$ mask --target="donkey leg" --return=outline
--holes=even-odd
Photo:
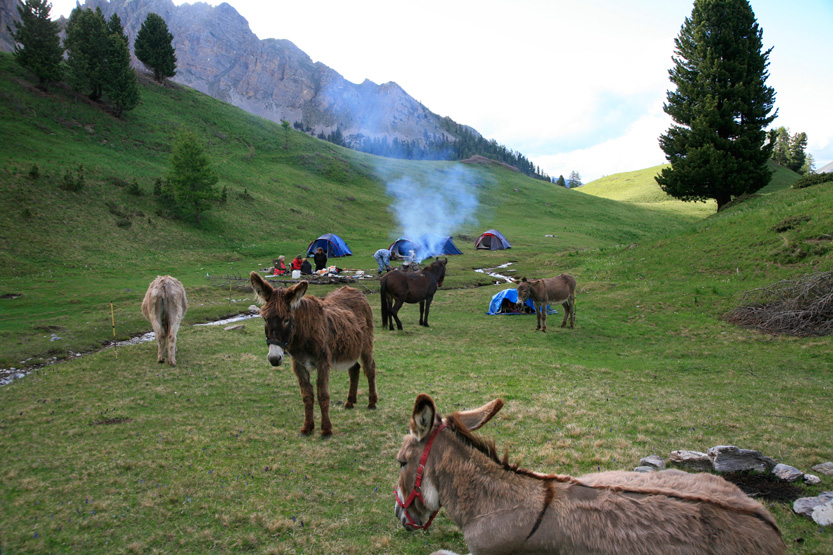
[[[541,331],[545,333],[547,328],[546,324],[547,316],[546,308],[546,304],[542,303],[541,308],[540,306],[541,320],[541,327],[542,327]]]
[[[304,424],[300,432],[303,435],[310,435],[314,429],[314,394],[310,379],[309,372],[293,358],[292,363],[293,370],[298,380],[304,407]]]
[[[177,335],[179,327],[179,322],[173,322],[168,331],[168,364],[171,366],[176,366],[176,351]]]
[[[376,388],[376,369],[375,360],[372,353],[362,354],[362,366],[368,381],[368,396],[369,398],[368,409],[375,409],[378,398]]]
[[[534,303],[537,324],[536,331],[537,331],[541,329],[541,314],[539,305],[536,303]]]
[[[350,383],[347,401],[345,404],[345,408],[352,409],[357,400],[357,391],[360,368],[360,364],[357,362],[348,369]]]
[[[420,309],[419,325],[423,326],[427,326],[425,322],[425,320],[424,316],[426,311],[425,306],[426,305],[425,301],[419,301],[419,311]]]
[[[560,327],[563,328],[565,327],[569,318],[571,314],[571,308],[569,299],[562,304],[564,311],[564,316]]]
[[[329,375],[330,367],[321,365],[317,371],[317,389],[318,401],[321,414],[321,432],[322,436],[327,437],[332,434],[332,427],[329,415],[330,404],[329,385]]]

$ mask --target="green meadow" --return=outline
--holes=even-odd
[[[659,167],[606,178],[571,191],[489,164],[461,164],[474,181],[479,201],[476,218],[453,233],[463,255],[449,257],[447,277],[431,308],[431,328],[418,327],[418,306],[402,308],[403,332],[380,328],[378,280],[359,281],[376,315],[377,411],[366,410],[367,388],[361,377],[357,407],[346,411],[347,373],[331,375],[333,437],[299,436],[304,415],[298,385],[288,366],[270,367],[260,319],[249,319],[237,330],[197,325],[245,311],[255,297],[244,278],[282,253],[291,259],[323,232],[345,238],[355,255],[335,262],[346,268],[376,271],[372,254],[401,235],[385,183],[401,177],[440,184],[460,163],[384,160],[344,149],[266,121],[181,86],[142,85],[142,105],[119,120],[60,86],[43,95],[6,54],[0,59],[0,369],[23,368],[32,373],[0,388],[0,553],[272,553],[425,554],[441,548],[468,553],[460,531],[441,511],[429,533],[408,533],[393,515],[398,452],[417,393],[430,393],[443,413],[474,407],[500,396],[507,404],[482,431],[523,468],[568,474],[633,468],[643,456],[726,444],[755,450],[803,470],[832,459],[833,338],[771,335],[736,327],[723,319],[744,292],[833,268],[829,224],[833,219],[833,184],[789,189],[796,176],[778,171],[770,188],[717,214],[709,203],[685,204],[666,198],[652,180]],[[183,126],[201,135],[229,199],[203,215],[201,225],[166,218],[152,193],[155,179],[164,177],[175,132]],[[550,316],[548,333],[535,332],[535,316],[487,316],[490,297],[511,285],[473,270],[506,265],[501,274],[534,278],[569,272],[578,280],[576,328],[558,328],[562,314]],[[177,368],[157,364],[153,342],[113,348],[111,344],[151,330],[139,311],[149,281],[159,274],[172,274],[184,282],[191,305],[179,334]],[[833,553],[832,532],[793,512],[791,503],[764,502],[778,522],[790,553]],[[489,227],[499,229],[513,245],[511,251],[474,251],[474,239]],[[802,497],[833,489],[833,477],[816,486],[795,486]],[[85,176],[81,192],[61,189],[65,174]],[[309,294],[324,295],[335,286],[312,285]]]

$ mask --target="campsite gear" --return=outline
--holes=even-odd
[[[511,288],[500,291],[493,296],[491,300],[486,314],[490,315],[505,314],[530,314],[534,313],[535,309],[534,305],[531,299],[527,299],[524,304],[524,311],[520,312],[515,308],[507,309],[509,304],[516,305],[518,300],[517,293],[517,289]],[[546,309],[548,314],[558,314],[557,310],[548,306]]]
[[[347,256],[354,254],[343,239],[336,235],[327,233],[321,236],[309,244],[306,256],[308,257],[313,256],[317,249],[321,247],[328,258]]]
[[[511,246],[504,236],[498,231],[494,229],[490,229],[482,234],[480,236],[476,241],[475,245],[475,249],[498,250],[509,249]]]
[[[291,275],[292,279],[299,279],[301,275],[301,271],[299,270],[292,270],[292,271]]]
[[[414,261],[419,262],[427,258],[440,255],[462,255],[463,253],[456,246],[453,241],[451,236],[444,237],[439,235],[426,233],[414,238],[402,237],[398,239],[389,247],[392,254],[405,259],[415,259]],[[413,256],[409,251],[414,251]]]

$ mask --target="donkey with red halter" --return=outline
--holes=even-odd
[[[508,456],[499,457],[493,442],[472,434],[503,407],[501,398],[479,408],[442,418],[430,396],[421,393],[416,400],[410,422],[410,431],[396,457],[401,467],[396,493],[395,515],[407,530],[427,529],[442,506],[462,531],[472,554],[666,554],[736,553],[785,554],[786,548],[774,519],[763,506],[720,477],[710,474],[690,474],[676,470],[647,473],[607,471],[578,477],[532,472],[508,463]]]
[[[393,330],[394,319],[399,330],[403,329],[401,321],[398,317],[398,312],[404,303],[419,303],[420,311],[419,325],[429,327],[428,316],[433,297],[438,287],[442,287],[446,270],[447,258],[436,260],[427,267],[417,272],[392,271],[383,276],[380,283],[380,289],[382,320],[382,327],[389,326],[389,330]]]
[[[375,383],[376,366],[373,354],[374,328],[371,308],[362,292],[350,287],[343,287],[322,298],[306,295],[309,282],[303,281],[289,288],[275,288],[256,272],[252,272],[249,277],[253,289],[264,304],[259,312],[265,321],[266,342],[269,349],[267,358],[272,366],[281,366],[286,352],[292,356],[292,369],[298,380],[305,409],[305,418],[301,433],[308,436],[314,429],[314,393],[310,378],[310,371],[317,371],[317,393],[321,416],[321,432],[323,436],[331,435],[329,379],[331,369],[347,369],[351,381],[345,407],[349,409],[356,403],[360,367],[364,370],[368,383],[369,409],[374,409],[378,400]]]
[[[561,327],[565,327],[569,317],[570,328],[574,328],[575,314],[575,297],[576,281],[574,277],[568,274],[562,274],[556,277],[529,281],[524,277],[517,288],[517,302],[518,310],[522,309],[528,298],[534,303],[537,319],[537,325],[536,330],[540,329],[542,332],[546,332],[546,323],[547,315],[546,308],[548,304],[562,303],[565,312]]]

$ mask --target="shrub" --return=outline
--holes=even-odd
[[[127,188],[127,193],[134,196],[142,196],[143,193],[137,181],[133,179]]]
[[[802,177],[792,184],[792,189],[799,189],[827,182],[833,182],[833,173],[828,173],[813,174],[809,174]]]

